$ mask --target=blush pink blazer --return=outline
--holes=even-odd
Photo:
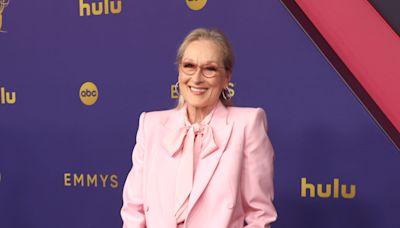
[[[247,228],[269,228],[271,223],[276,220],[277,214],[273,204],[273,169],[274,151],[267,134],[267,124],[265,112],[260,108],[251,108],[225,107],[219,102],[212,117],[210,124],[213,130],[213,134],[216,147],[206,153],[202,153],[198,162],[192,191],[189,199],[188,214],[185,225],[186,228],[242,228],[246,220]],[[123,192],[123,205],[121,212],[124,228],[176,228],[176,219],[174,215],[174,203],[176,174],[180,156],[175,156],[170,149],[179,146],[172,139],[179,129],[185,126],[184,117],[186,109],[141,113],[136,143],[132,156],[133,166],[126,180]]]

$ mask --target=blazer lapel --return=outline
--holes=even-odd
[[[215,143],[215,145],[205,145],[203,150],[200,155],[200,159],[198,162],[195,176],[192,191],[190,195],[188,209],[188,215],[205,189],[210,180],[211,179],[230,138],[233,124],[228,122],[228,110],[220,101],[215,108],[212,118],[209,124],[211,127]],[[177,152],[181,150],[183,138],[185,136],[186,132],[184,117],[186,114],[186,108],[182,106],[182,108],[171,113],[162,125],[163,129],[163,133],[162,146],[168,154],[170,158],[166,163],[170,163],[169,167],[175,171],[177,164]],[[173,179],[175,177],[169,177]]]
[[[195,176],[193,187],[189,200],[188,211],[188,215],[196,203],[206,187],[212,177],[217,166],[229,140],[232,131],[233,123],[228,123],[228,111],[226,107],[219,101],[211,119],[210,125],[213,130],[213,134],[216,146],[206,146],[204,150],[200,153],[200,159],[197,165],[197,170]]]
[[[160,133],[161,145],[157,148],[160,148],[159,154],[156,159],[159,159],[158,167],[154,167],[158,171],[156,175],[149,178],[156,178],[157,185],[158,199],[160,206],[165,213],[173,216],[174,208],[174,200],[176,188],[175,187],[177,170],[180,160],[180,155],[181,143],[185,134],[181,134],[185,126],[184,117],[185,111],[183,108],[178,110],[172,110],[160,118],[161,122],[160,126]]]
[[[179,151],[182,146],[182,142],[184,137],[185,137],[186,131],[184,119],[186,108],[184,107],[178,110],[175,110],[170,114],[168,119],[162,124],[163,128],[163,132],[162,145],[164,148],[169,154],[172,158],[176,153],[178,151]]]

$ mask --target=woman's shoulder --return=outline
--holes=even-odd
[[[177,111],[176,109],[168,109],[166,110],[160,110],[146,111],[141,114],[146,116],[144,117],[147,119],[153,119],[151,120],[157,119],[164,118],[169,116]]]
[[[152,125],[157,124],[164,123],[172,116],[174,116],[177,112],[177,110],[175,109],[167,109],[169,110],[164,110],[148,111],[142,112],[140,116],[141,121],[145,122],[147,126],[149,124]]]
[[[265,112],[263,108],[259,107],[242,107],[230,106],[232,107],[228,107],[228,108],[230,115],[237,116],[247,116],[247,117],[259,115],[265,115]]]
[[[250,124],[256,122],[266,122],[266,113],[263,108],[259,107],[228,107],[229,113],[229,119],[235,122],[241,122],[244,124]]]

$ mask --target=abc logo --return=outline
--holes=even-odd
[[[207,1],[208,0],[186,0],[186,3],[189,8],[196,11],[199,10],[201,10],[206,5]]]
[[[99,94],[98,90],[95,84],[91,82],[84,82],[80,88],[79,94],[81,102],[86,105],[89,106],[93,105],[97,101]]]

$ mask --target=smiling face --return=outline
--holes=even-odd
[[[223,62],[223,57],[218,45],[211,41],[202,39],[204,40],[197,40],[189,43],[182,57],[182,60],[179,66],[179,79],[180,93],[183,97],[189,108],[202,109],[208,110],[213,107],[218,102],[221,92],[228,84],[231,75],[224,69]]]

